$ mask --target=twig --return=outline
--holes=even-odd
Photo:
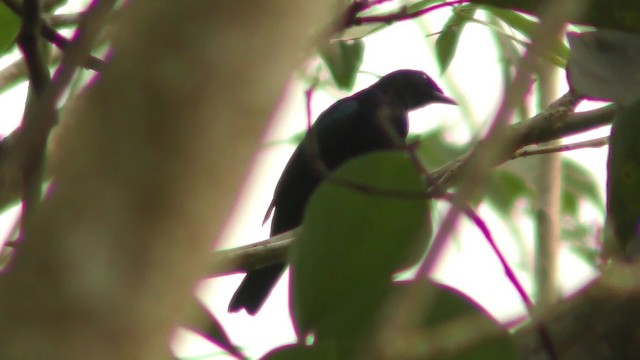
[[[466,3],[470,0],[454,0],[433,5],[412,13],[408,13],[406,6],[394,13],[383,15],[360,17],[354,17],[349,25],[358,26],[373,23],[384,23],[389,24],[398,21],[403,21],[413,19],[442,8]]]
[[[507,277],[518,293],[523,301],[528,307],[532,307],[533,303],[524,288],[519,281],[515,273],[509,265],[506,259],[500,250],[490,232],[489,228],[479,215],[467,204],[454,203],[456,200],[454,194],[447,193],[442,195],[441,197],[452,203],[455,206],[459,207],[462,212],[470,219],[473,221],[476,226],[483,234],[485,238],[498,258],[504,270]]]
[[[50,82],[49,72],[42,51],[39,36],[41,8],[39,0],[25,0],[22,10],[22,23],[17,42],[25,60],[29,76],[29,95],[25,107],[25,113],[21,127],[25,140],[24,162],[19,162],[23,165],[22,172],[22,184],[23,190],[22,201],[23,220],[20,225],[23,232],[35,212],[42,196],[42,177],[44,164],[47,130],[43,139],[42,132],[38,130],[55,121],[56,113],[53,107],[47,109],[42,112],[43,116],[37,117],[32,116],[37,110],[38,103],[42,97]]]
[[[27,78],[28,73],[24,58],[20,58],[0,70],[0,93],[7,90],[10,87]],[[52,48],[48,61],[49,66],[54,66],[58,65],[63,57],[64,53],[60,50],[56,48]],[[106,44],[110,38],[108,32],[103,32],[96,42],[98,46]]]
[[[70,41],[57,31],[45,22],[40,20],[40,31],[44,39],[45,39],[64,52],[70,45]],[[104,61],[89,54],[86,59],[86,61],[83,66],[88,69],[94,70],[99,72],[104,65]],[[20,4],[15,0],[2,0],[5,5],[13,12],[20,17],[23,18],[23,13]]]
[[[49,25],[53,27],[53,28],[74,26],[78,24],[79,20],[84,13],[80,12],[79,13],[57,14],[50,16],[48,21]]]
[[[307,129],[310,129],[312,125],[312,108],[311,103],[313,95],[314,95],[315,89],[319,83],[319,79],[320,78],[316,77],[312,84],[306,89],[304,93],[305,95],[305,100],[307,120]]]
[[[579,142],[570,144],[566,144],[550,146],[538,147],[530,147],[521,149],[517,151],[512,155],[512,159],[531,156],[570,151],[588,148],[598,148],[609,144],[609,136],[604,137],[598,138]]]
[[[289,246],[298,233],[299,227],[290,231],[274,236],[269,239],[256,243],[227,250],[221,250],[215,253],[216,260],[213,267],[208,272],[210,276],[217,276],[240,272],[245,272],[249,270],[256,269],[281,262],[286,258]]]
[[[614,105],[609,105],[592,111],[577,113],[572,112],[580,100],[568,93],[560,98],[543,111],[529,119],[512,125],[507,128],[504,135],[504,139],[514,139],[510,152],[506,151],[494,160],[491,166],[497,166],[510,159],[512,153],[527,145],[535,144],[557,139],[582,132],[609,124],[615,114],[616,109]],[[437,181],[440,187],[446,188],[450,185],[459,183],[463,173],[460,169],[470,166],[471,159],[471,153],[467,153],[455,160],[431,172],[432,177]],[[487,141],[482,139],[481,143]]]
[[[47,139],[51,130],[57,121],[56,105],[71,79],[81,61],[86,58],[94,39],[103,25],[106,15],[115,4],[115,0],[94,2],[87,12],[85,17],[75,33],[73,45],[69,48],[55,74],[52,82],[43,83],[42,74],[34,73],[38,67],[44,68],[48,75],[48,70],[39,52],[37,41],[38,28],[40,27],[40,17],[38,5],[38,0],[32,0],[37,5],[25,2],[22,34],[19,41],[24,53],[30,75],[30,85],[35,91],[36,96],[32,97],[27,105],[21,130],[22,142],[22,148],[16,155],[22,157],[16,162],[23,165],[23,194],[24,219],[23,224],[28,223],[30,216],[41,197],[42,180]],[[30,64],[34,59],[38,59],[36,64]]]

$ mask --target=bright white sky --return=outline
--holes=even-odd
[[[474,123],[485,125],[491,120],[502,94],[499,64],[493,41],[484,27],[476,24],[468,25],[461,40],[455,60],[445,75],[440,76],[433,55],[433,38],[423,38],[421,28],[414,21],[397,24],[366,38],[366,52],[362,70],[378,74],[384,74],[400,68],[422,69],[434,77],[446,93],[468,107],[467,112],[456,106],[433,105],[412,114],[411,129],[417,133],[436,126],[444,126],[453,141],[466,143],[473,134],[468,134],[460,118],[472,112]],[[477,229],[466,225],[456,236],[457,241],[448,247],[444,261],[439,265],[435,277],[467,293],[501,320],[508,320],[523,314],[522,302],[506,279],[500,265]],[[277,346],[294,340],[288,313],[286,281],[281,281],[260,313],[252,318],[245,313],[227,314],[226,310],[230,297],[242,278],[242,274],[223,277],[204,283],[201,292],[235,343],[242,347],[250,357],[254,358]],[[283,168],[294,147],[290,145],[266,145],[256,157],[254,167],[246,183],[244,192],[222,237],[225,245],[229,247],[258,241],[268,238],[269,225],[261,226],[265,211],[270,203],[273,190]],[[264,142],[286,139],[306,127],[304,85],[293,80]],[[490,210],[481,205],[479,212],[489,225],[502,250],[516,269],[521,281],[530,289],[530,280],[522,270],[531,262],[531,258],[520,258],[521,253],[510,234]],[[0,133],[5,135],[15,128],[21,119],[26,87],[22,85],[0,96],[0,106],[3,110],[3,120],[0,124]],[[563,291],[567,292],[577,288],[593,276],[593,271],[569,252],[562,251],[560,269]],[[606,170],[606,148],[578,150],[568,155],[588,166],[596,175],[603,190]],[[222,359],[217,349],[190,337],[186,342],[180,341],[176,348],[186,355],[212,354],[211,358]],[[338,98],[348,95],[317,92],[312,103],[314,118]],[[450,11],[445,9],[423,18],[423,25],[433,29],[440,29]],[[372,76],[360,75],[355,90],[367,87],[376,80]],[[9,228],[16,213],[0,218],[0,234]],[[530,242],[533,228],[529,221],[522,220],[520,230]],[[607,128],[596,133],[580,135],[579,140],[607,135]],[[586,215],[588,221],[601,223],[601,215],[592,211]],[[562,76],[559,80],[561,93],[567,90]],[[5,66],[10,60],[0,58],[0,66]],[[75,3],[69,11],[79,8]],[[446,205],[440,205],[439,210],[446,209]]]

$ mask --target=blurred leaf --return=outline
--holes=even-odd
[[[424,333],[439,334],[447,330],[447,340],[458,339],[466,346],[452,344],[448,346],[437,343],[434,344],[435,348],[444,351],[436,353],[440,356],[429,356],[429,360],[445,359],[450,360],[504,360],[520,359],[520,355],[514,342],[508,331],[481,306],[473,300],[461,292],[448,286],[422,278],[411,282],[400,282],[394,285],[396,296],[407,296],[408,289],[412,286],[424,287],[423,291],[429,294],[429,303],[424,305],[428,311],[426,317],[422,319],[416,318],[417,326],[424,327]],[[429,353],[429,343],[423,344]],[[433,336],[438,339],[438,334]]]
[[[510,27],[524,35],[527,39],[531,39],[535,30],[539,25],[537,21],[522,14],[515,11],[493,7],[482,7],[488,12],[493,14]],[[546,60],[555,65],[564,68],[566,64],[569,53],[569,49],[560,38],[551,41],[542,56]]]
[[[583,11],[577,12],[573,12],[568,20],[573,23],[578,22],[583,25],[586,25],[594,27],[632,31],[639,31],[638,25],[640,22],[640,2],[633,0],[596,0],[588,2]],[[515,8],[524,13],[534,16],[540,17],[547,8],[541,5],[541,1],[532,0],[524,1],[486,0],[470,0],[470,3],[491,5],[497,7],[510,9]]]
[[[613,232],[614,238],[605,238],[605,248],[608,256],[621,256],[627,258],[634,258],[640,255],[640,236],[639,232],[640,216],[640,148],[638,141],[638,134],[640,134],[640,99],[630,106],[620,106],[613,121],[610,139],[608,165],[607,196],[608,200],[607,207],[607,221]]]
[[[464,149],[460,146],[447,142],[444,137],[445,133],[442,128],[437,128],[437,129],[409,138],[407,142],[419,141],[417,153],[427,170],[434,170],[443,165],[453,160],[464,153]]]
[[[361,40],[353,40],[351,41],[331,41],[328,45],[323,47],[320,51],[320,55],[323,60],[329,69],[336,84],[341,90],[352,90],[359,69],[361,65],[364,52],[364,42]]]
[[[390,194],[373,193],[376,189],[397,192],[423,192],[424,188],[420,174],[406,153],[398,151],[382,151],[359,157],[338,168],[332,176],[366,186],[367,191],[359,191],[328,181],[323,182],[312,196],[305,213],[301,233],[290,249],[291,271],[291,309],[296,331],[300,339],[310,332],[314,332],[319,343],[330,341],[340,342],[341,353],[360,340],[371,326],[372,316],[390,287],[392,274],[413,264],[420,259],[427,247],[431,228],[427,201],[420,196],[401,196]]]
[[[598,187],[597,183],[592,174],[589,170],[580,164],[568,158],[564,157],[562,159],[563,208],[563,212],[572,215],[576,215],[579,208],[579,199],[586,199],[600,210],[604,211],[605,205]]]
[[[476,10],[476,6],[467,4],[462,6],[456,7],[443,27],[443,28],[435,43],[436,51],[436,59],[438,63],[441,74],[445,72],[449,66],[455,54],[461,33],[469,20],[473,17]]]
[[[578,221],[568,216],[562,223],[561,230],[561,239],[568,244],[573,254],[577,256],[583,261],[591,266],[593,269],[597,269],[600,256],[600,250],[596,243],[595,239],[600,237],[596,233],[595,226],[578,222]]]
[[[242,354],[236,346],[231,341],[219,320],[199,301],[197,302],[200,313],[208,315],[209,322],[205,328],[198,322],[183,324],[193,331],[199,334],[215,344],[222,349],[238,358],[243,358]]]
[[[580,33],[571,33],[567,35],[572,51],[568,60],[567,70],[568,80],[572,89],[583,95],[593,99],[607,100],[626,105],[633,103],[640,97],[640,34],[634,34],[610,30],[599,30]]]
[[[501,215],[506,216],[510,215],[517,200],[524,197],[530,198],[533,194],[532,189],[528,186],[526,181],[519,175],[511,171],[502,168],[494,170],[491,174],[485,192],[485,197],[495,208]]]
[[[4,55],[12,46],[15,42],[18,33],[20,28],[20,20],[3,2],[0,6],[0,56]]]

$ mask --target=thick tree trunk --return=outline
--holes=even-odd
[[[157,359],[168,356],[168,341],[192,295],[193,282],[203,274],[210,258],[208,252],[226,220],[268,120],[293,69],[330,28],[330,19],[338,18],[334,1],[268,2],[146,0],[130,2],[124,10],[114,38],[112,60],[98,79],[76,102],[60,130],[54,170],[54,185],[15,254],[8,272],[0,278],[0,359]]]

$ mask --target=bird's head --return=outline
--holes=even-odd
[[[373,87],[389,99],[395,106],[399,106],[407,110],[411,110],[419,108],[431,103],[457,104],[454,100],[446,96],[432,78],[422,71],[405,69],[392,72],[382,77]]]

